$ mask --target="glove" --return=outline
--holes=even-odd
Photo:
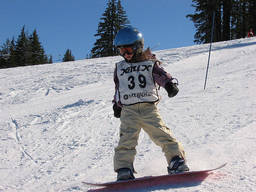
[[[177,82],[173,82],[171,81],[166,83],[165,88],[168,94],[168,97],[172,97],[176,96],[179,91],[178,86],[177,88],[178,82],[176,78],[176,80]]]
[[[120,118],[122,109],[123,108],[119,107],[116,103],[113,105],[114,117],[119,118]]]

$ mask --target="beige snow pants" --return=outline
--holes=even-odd
[[[165,126],[161,118],[155,103],[140,103],[136,104],[128,106],[123,106],[120,119],[121,120],[120,131],[120,139],[118,145],[115,149],[114,162],[114,170],[116,171],[121,168],[129,168],[134,171],[133,163],[136,154],[136,150],[135,148],[138,142],[138,138],[142,127],[145,132],[146,132],[155,144],[161,147],[165,155],[168,165],[174,156],[178,155],[185,158],[185,154],[183,148],[179,142],[173,137],[169,128]]]

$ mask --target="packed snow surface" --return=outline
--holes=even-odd
[[[13,68],[0,70],[0,191],[8,192],[19,191],[87,191],[90,187],[81,183],[85,181],[90,182],[101,182],[112,181],[116,179],[116,174],[113,170],[113,162],[114,149],[119,139],[119,119],[114,118],[112,108],[112,101],[114,92],[113,73],[115,63],[121,60],[120,56],[83,60],[71,62]],[[188,164],[192,170],[213,168],[227,162],[227,166],[218,171],[221,178],[208,178],[198,186],[164,189],[154,189],[154,191],[200,191],[233,192],[256,191],[256,42],[256,38],[247,38],[213,44],[206,90],[203,89],[208,57],[209,44],[159,51],[155,52],[157,58],[163,62],[163,66],[171,75],[179,80],[180,93],[175,98],[168,98],[164,89],[160,88],[161,101],[158,105],[159,110],[165,122],[185,148]],[[137,172],[136,177],[166,174],[167,163],[161,149],[154,144],[142,130],[138,144],[136,159],[134,164]]]

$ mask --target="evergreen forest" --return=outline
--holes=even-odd
[[[256,31],[256,0],[192,0],[191,5],[194,9],[194,13],[187,14],[186,17],[193,22],[196,30],[194,37],[194,42],[198,44],[207,43],[211,42],[211,30],[213,27],[213,42],[224,41],[241,38],[245,38],[250,30]],[[51,54],[46,54],[41,42],[39,40],[39,36],[36,29],[30,34],[26,31],[25,26],[23,26],[18,37],[17,38],[7,39],[0,47],[0,68],[6,68],[22,66],[43,64],[50,63],[54,63]],[[107,3],[106,8],[98,24],[98,28],[96,34],[94,34],[95,42],[89,54],[85,58],[94,58],[119,55],[113,44],[114,37],[119,30],[124,27],[130,25],[130,22],[122,5],[121,4],[121,0],[108,0]],[[70,49],[67,49],[63,56],[62,62],[71,61],[75,61],[75,58]]]

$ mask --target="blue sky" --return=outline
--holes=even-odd
[[[0,10],[1,25],[0,34],[0,46],[8,39],[17,38],[24,24],[27,32],[31,34],[35,28],[37,30],[40,40],[47,54],[52,55],[54,63],[61,61],[66,50],[70,48],[76,60],[85,58],[92,48],[96,40],[93,34],[96,34],[100,20],[106,8],[108,0],[0,0],[1,5]],[[137,28],[143,33],[145,41],[145,47],[150,47],[156,50],[168,49],[193,45],[195,29],[193,23],[184,16],[194,12],[191,0],[122,0],[122,5],[132,25]]]

